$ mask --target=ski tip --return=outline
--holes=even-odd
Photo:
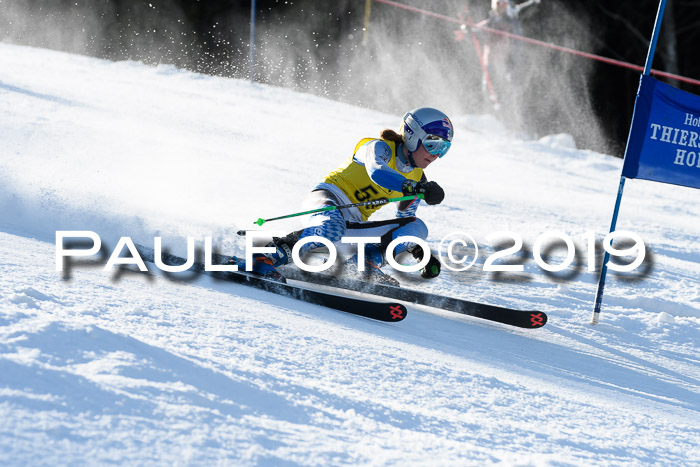
[[[401,304],[397,303],[388,303],[387,305],[389,313],[385,321],[393,322],[397,322],[401,321],[405,318],[407,314],[407,310],[405,306]]]
[[[534,311],[529,313],[530,327],[533,328],[539,328],[544,326],[547,322],[548,318],[545,312]]]

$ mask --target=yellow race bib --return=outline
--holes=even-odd
[[[361,146],[378,138],[363,138],[356,146],[352,156],[340,167],[332,172],[323,181],[338,186],[348,197],[352,203],[357,203],[381,199],[392,199],[404,196],[402,192],[389,190],[378,185],[371,180],[364,166],[354,161],[355,155]],[[417,167],[408,173],[399,172],[396,168],[396,143],[388,140],[382,140],[391,148],[391,156],[387,166],[395,170],[407,179],[420,181],[423,175],[423,170]],[[384,205],[378,206],[358,206],[364,222],[377,210]]]

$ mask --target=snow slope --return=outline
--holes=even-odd
[[[640,234],[653,257],[635,277],[610,276],[600,325],[589,325],[596,279],[584,266],[565,277],[548,276],[525,254],[525,273],[496,276],[481,271],[485,257],[496,247],[488,235],[505,229],[520,234],[529,250],[542,233],[558,229],[575,239],[580,262],[586,262],[584,232],[607,233],[622,161],[574,147],[565,134],[530,141],[509,134],[490,116],[454,115],[456,137],[449,155],[429,168],[428,175],[444,187],[448,195],[443,205],[420,208],[419,214],[431,228],[431,246],[455,230],[470,233],[483,249],[476,266],[464,273],[446,272],[430,284],[393,272],[405,285],[493,304],[546,311],[551,319],[543,330],[519,330],[430,308],[410,306],[408,318],[399,324],[380,323],[230,284],[207,281],[179,282],[137,273],[116,274],[93,265],[78,265],[66,281],[55,269],[55,230],[93,230],[112,248],[121,235],[149,245],[157,234],[175,251],[184,251],[185,237],[211,237],[223,251],[240,253],[244,241],[234,233],[256,219],[295,211],[306,192],[349,154],[358,139],[396,125],[400,118],[277,88],[129,62],[117,63],[0,43],[0,463],[7,465],[87,464],[390,465],[696,465],[700,455],[700,243],[698,191],[648,182],[628,181],[618,227]],[[294,220],[270,225],[283,231],[298,227]],[[378,216],[392,216],[387,207]]]

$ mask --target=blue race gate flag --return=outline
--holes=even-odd
[[[629,141],[622,172],[622,177],[642,179],[696,188],[700,188],[700,97],[661,82],[647,75],[643,75],[637,97]]]

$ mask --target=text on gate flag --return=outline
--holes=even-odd
[[[622,172],[622,176],[629,178],[636,178],[696,188],[700,188],[700,97],[661,82],[650,76],[643,75],[636,101],[630,136]]]

